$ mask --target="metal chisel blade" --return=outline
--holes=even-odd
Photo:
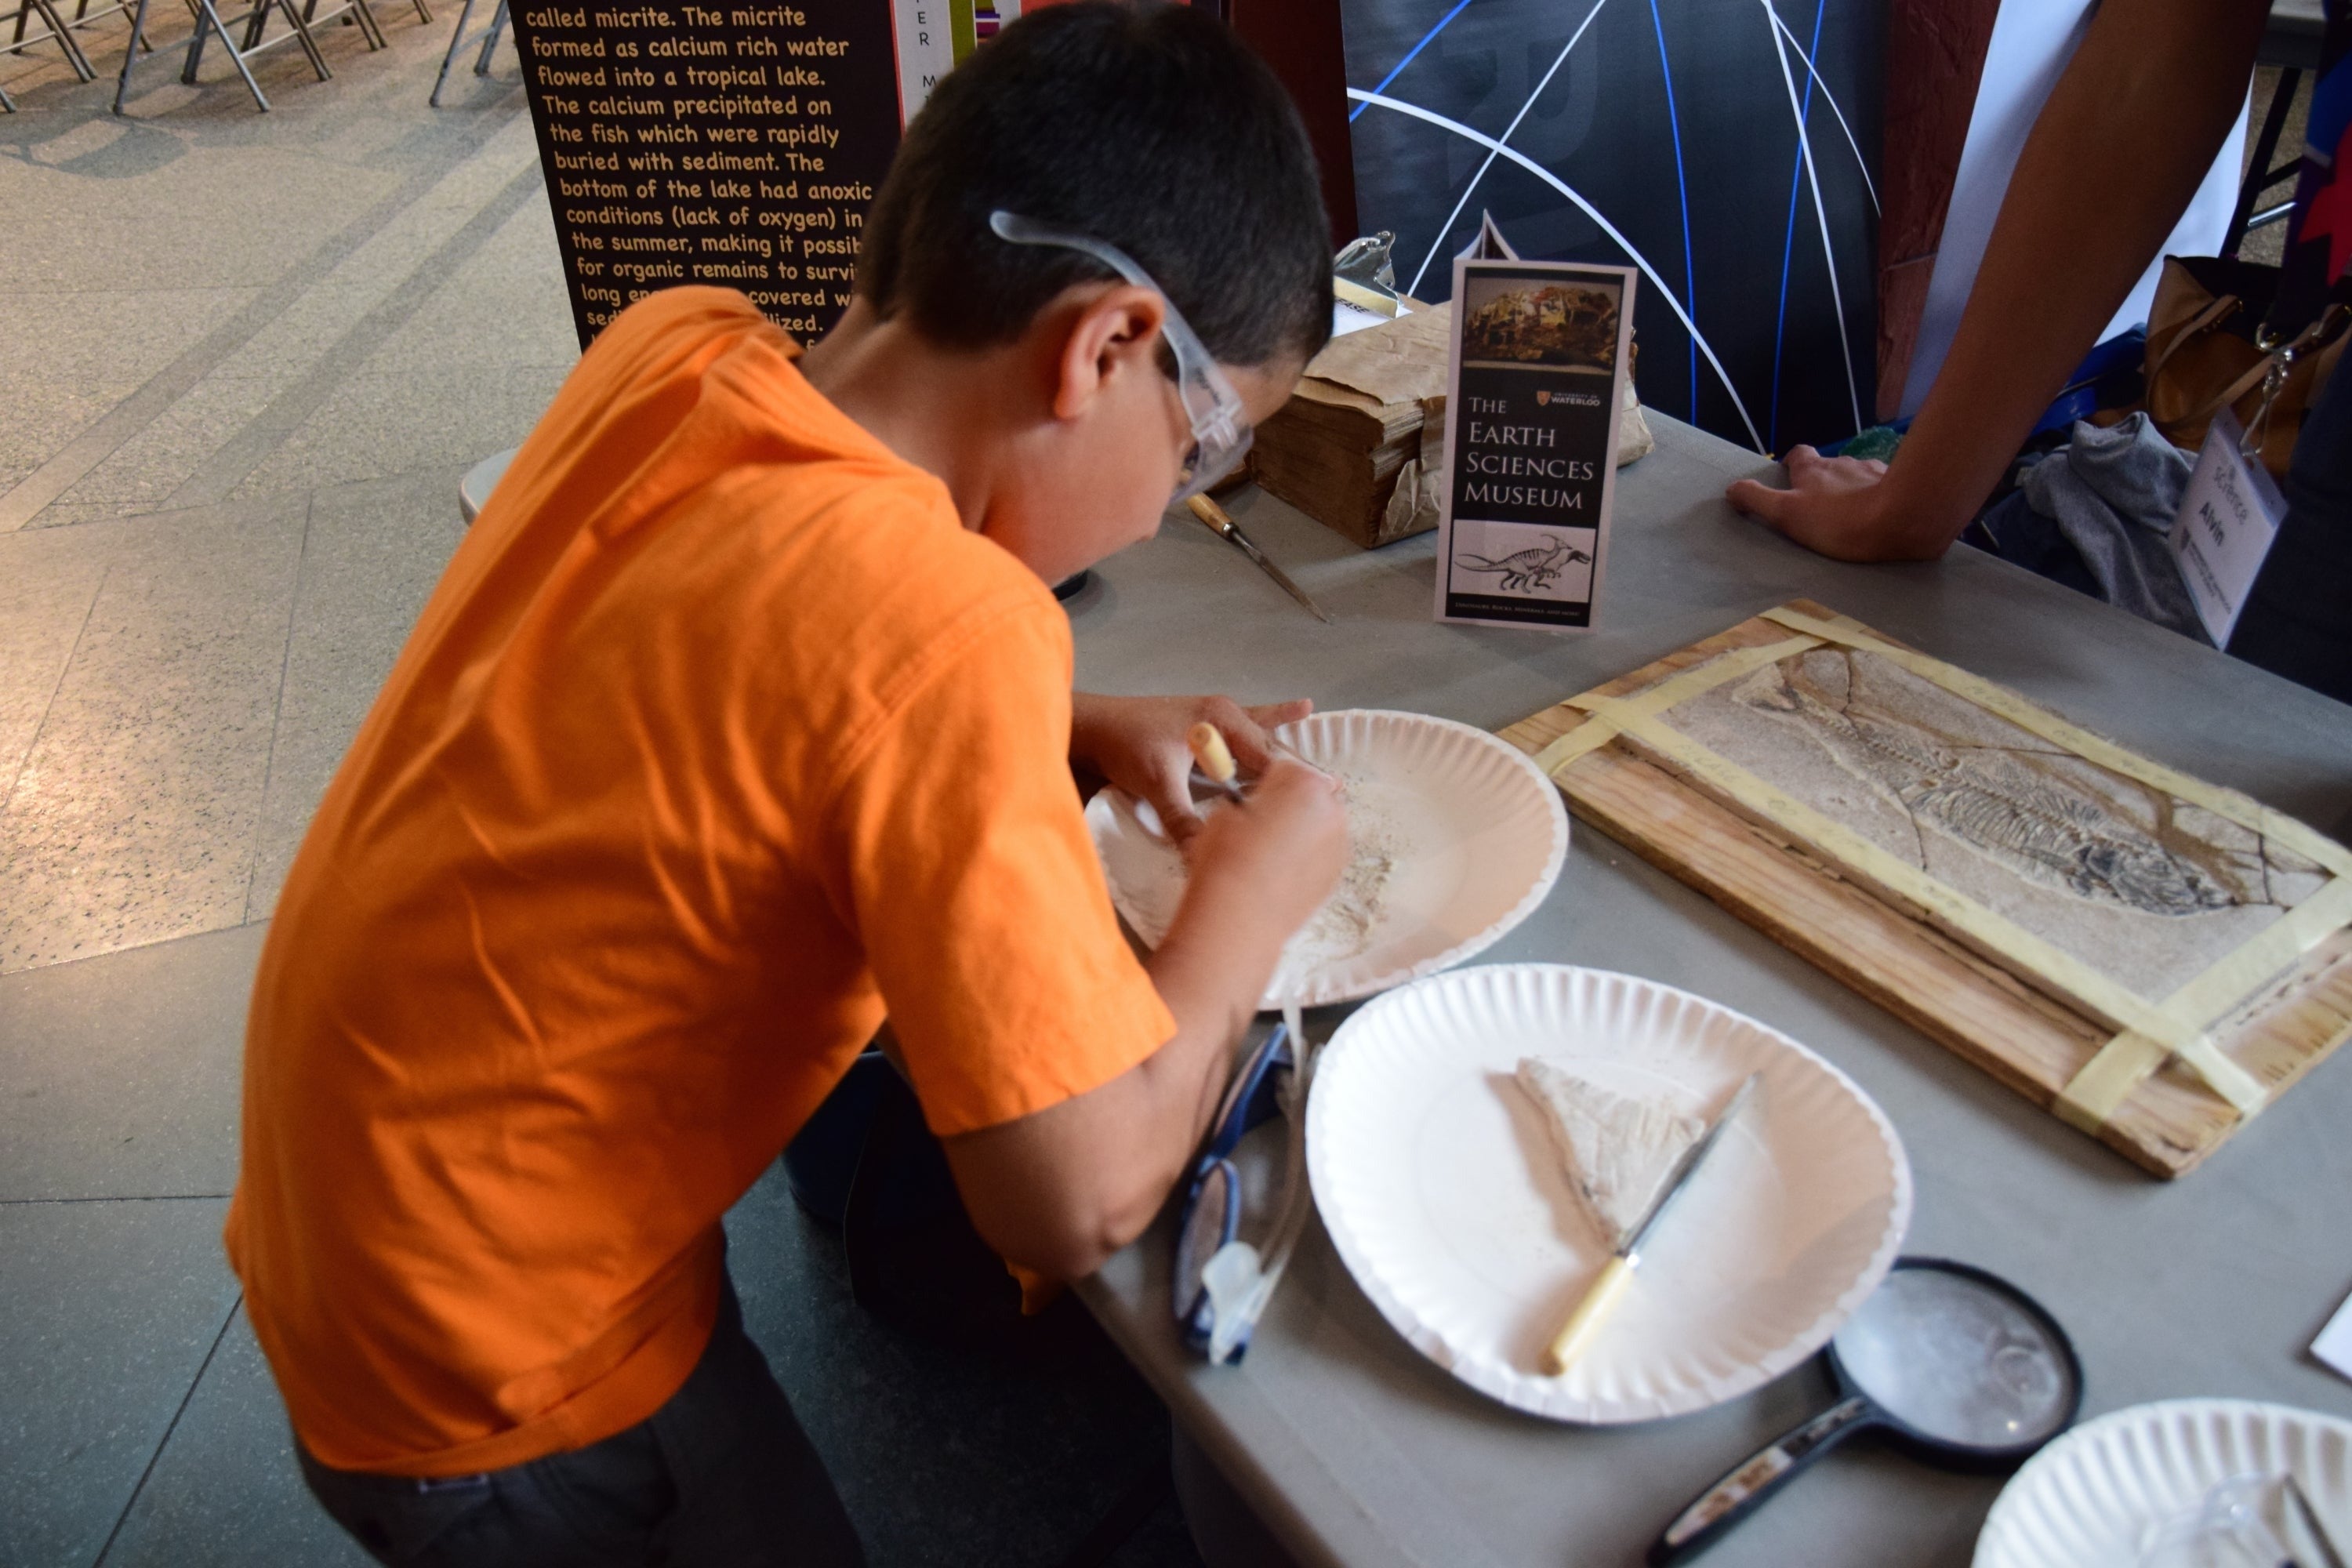
[[[1247,537],[1224,510],[1204,495],[1189,499],[1188,507],[1200,521],[1241,551],[1292,598],[1324,624],[1334,624],[1331,617]]]

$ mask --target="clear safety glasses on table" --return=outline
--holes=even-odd
[[[1290,1258],[1313,1202],[1306,1171],[1305,1104],[1314,1066],[1314,1049],[1307,1041],[1297,1008],[1293,1007],[1235,1071],[1188,1183],[1180,1218],[1171,1278],[1172,1311],[1186,1342],[1217,1365],[1238,1362]],[[1290,1121],[1281,1200],[1263,1248],[1237,1237],[1243,1205],[1240,1173],[1232,1158],[1243,1136],[1278,1110]]]
[[[1166,310],[1162,332],[1177,363],[1177,392],[1191,426],[1194,444],[1185,457],[1171,504],[1180,504],[1202,493],[1238,468],[1254,437],[1241,398],[1173,302],[1145,270],[1118,247],[1092,237],[1053,226],[1001,209],[992,212],[990,223],[992,232],[1010,243],[1071,249],[1096,258],[1131,284],[1160,293]]]

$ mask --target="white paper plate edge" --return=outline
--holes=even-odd
[[[1894,1203],[1874,1253],[1855,1280],[1809,1327],[1738,1378],[1664,1395],[1613,1402],[1578,1397],[1560,1388],[1526,1398],[1527,1377],[1506,1383],[1483,1363],[1460,1364],[1442,1337],[1396,1298],[1370,1266],[1363,1245],[1343,1219],[1336,1223],[1323,1197],[1330,1181],[1318,1150],[1328,1141],[1318,1133],[1326,1098],[1310,1090],[1308,1112],[1308,1173],[1318,1212],[1350,1275],[1388,1321],[1417,1351],[1468,1385],[1509,1406],[1557,1420],[1592,1425],[1629,1424],[1696,1412],[1762,1386],[1815,1354],[1883,1280],[1899,1252],[1914,1206],[1914,1183],[1907,1155],[1895,1129],[1878,1103],[1837,1066],[1778,1029],[1702,995],[1643,977],[1569,964],[1529,963],[1490,966],[1430,977],[1386,993],[1350,1016],[1325,1049],[1330,1049],[1359,1019],[1375,1015],[1417,986],[1467,983],[1473,974],[1514,971],[1586,973],[1654,989],[1731,1015],[1822,1070],[1863,1107],[1884,1143],[1894,1174]]]
[[[2003,1564],[2030,1564],[2032,1568],[2065,1568],[2061,1564],[2042,1563],[2028,1554],[2033,1542],[2010,1539],[2024,1528],[2018,1519],[2031,1504],[2032,1489],[2052,1481],[2077,1447],[2095,1447],[2116,1430],[2147,1427],[2175,1420],[2243,1419],[2340,1432],[2352,1443],[2352,1421],[2326,1412],[2268,1402],[2239,1398],[2198,1396],[2166,1399],[2123,1407],[2075,1426],[2039,1451],[2003,1486],[1980,1529],[1970,1568],[2003,1568]]]
[[[1405,968],[1371,976],[1355,985],[1315,984],[1292,996],[1270,991],[1258,1002],[1259,1011],[1275,1011],[1291,1004],[1310,1008],[1360,1000],[1447,970],[1480,953],[1515,931],[1550,893],[1562,871],[1570,843],[1570,825],[1558,786],[1537,767],[1530,756],[1497,735],[1460,721],[1408,710],[1376,709],[1339,709],[1315,712],[1309,720],[1359,716],[1372,720],[1395,719],[1461,732],[1506,757],[1531,778],[1547,805],[1553,832],[1551,848],[1542,871],[1519,902],[1483,931],[1452,947]],[[1125,891],[1107,878],[1115,907],[1130,930],[1141,936],[1143,925]]]
[[[1334,1005],[1376,995],[1453,968],[1496,943],[1521,924],[1549,895],[1564,868],[1571,828],[1559,790],[1526,752],[1494,733],[1457,721],[1398,710],[1332,710],[1333,714],[1359,714],[1373,720],[1397,719],[1455,731],[1496,752],[1527,774],[1548,806],[1552,833],[1551,847],[1543,868],[1520,901],[1482,931],[1402,971],[1374,977],[1355,987],[1313,986],[1296,997],[1269,993],[1260,1003],[1261,1010],[1275,1010],[1294,1003],[1303,1007]]]

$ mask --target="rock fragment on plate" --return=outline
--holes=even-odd
[[[1704,1133],[1706,1123],[1665,1099],[1628,1096],[1607,1090],[1540,1058],[1527,1057],[1517,1063],[1516,1081],[1543,1114],[1564,1160],[1571,1187],[1601,1227],[1612,1251],[1623,1246],[1681,1155]]]

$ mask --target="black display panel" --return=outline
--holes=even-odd
[[[1341,0],[1360,226],[1394,231],[1397,281],[1424,300],[1446,297],[1452,258],[1471,243],[1486,211],[1522,258],[1637,265],[1644,290],[1635,379],[1644,404],[1760,450],[1843,439],[1871,419],[1876,391],[1876,196],[1885,5],[1869,0]]]
[[[701,282],[740,289],[796,339],[813,342],[836,321],[850,299],[865,213],[898,143],[900,116],[890,14],[885,0],[801,0],[795,5],[660,2],[651,5],[523,3],[511,11],[576,327],[583,348],[629,302],[664,288]]]

